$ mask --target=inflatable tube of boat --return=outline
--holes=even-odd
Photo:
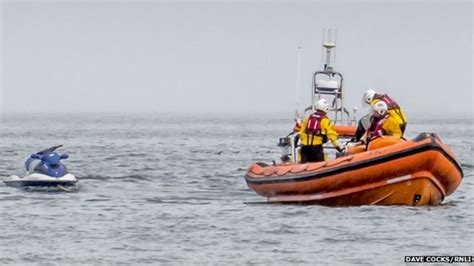
[[[334,129],[338,134],[341,137],[354,137],[356,132],[356,127],[354,126],[348,126],[336,125],[335,124]]]

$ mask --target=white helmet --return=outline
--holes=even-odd
[[[387,112],[388,108],[386,103],[383,101],[379,101],[374,104],[373,109],[374,113],[378,115],[379,116],[384,116]]]
[[[376,91],[369,89],[364,94],[362,100],[362,105],[364,106],[368,106],[372,101],[376,93]]]
[[[315,106],[314,106],[316,110],[319,110],[324,112],[328,112],[329,108],[329,104],[327,103],[326,99],[318,99],[320,100],[316,101]]]

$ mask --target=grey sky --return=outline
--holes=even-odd
[[[360,105],[361,93],[370,88],[390,93],[405,109],[408,114],[447,112],[472,112],[473,95],[472,82],[472,2],[466,1],[381,3],[373,2],[262,2],[258,3],[246,2],[90,2],[46,1],[24,2],[2,1],[1,28],[1,112],[46,112],[59,110],[73,112],[293,112],[296,101],[297,46],[303,46],[300,101],[308,104],[312,73],[321,67],[321,41],[323,28],[338,28],[336,69],[344,74],[348,103]]]

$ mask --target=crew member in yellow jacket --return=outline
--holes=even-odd
[[[402,130],[402,135],[404,134],[406,127],[408,121],[405,114],[402,109],[396,101],[392,98],[386,94],[380,94],[373,90],[367,90],[364,95],[364,99],[365,103],[369,104],[373,107],[377,102],[382,101],[386,103],[388,112],[390,113],[391,117],[397,121],[400,125],[400,129]]]
[[[387,106],[388,113],[390,113],[391,119],[393,123],[398,123],[400,128],[402,133],[402,138],[406,128],[408,122],[405,114],[402,109],[396,101],[392,98],[386,94],[380,94],[373,90],[367,90],[364,94],[362,100],[363,105],[369,105],[371,108],[371,112],[374,105],[378,102],[385,102]],[[363,123],[363,119],[360,119],[358,125],[356,133],[355,140],[359,140],[364,133],[368,130],[368,125]],[[367,117],[371,116],[373,114],[368,114]]]
[[[373,114],[371,118],[371,123],[368,130],[361,139],[365,144],[377,138],[384,136],[392,136],[396,138],[402,138],[403,132],[400,124],[398,118],[388,111],[388,106],[384,101],[380,101],[376,103],[372,106]]]
[[[326,115],[329,108],[329,105],[325,99],[319,99],[315,104],[316,112],[313,113],[305,117],[300,129],[301,155],[301,163],[324,161],[324,157],[323,144],[329,139],[339,152],[343,152],[344,148],[338,139],[338,136],[335,130],[332,122]]]

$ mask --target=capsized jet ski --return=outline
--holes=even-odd
[[[68,191],[77,187],[76,186],[77,180],[75,176],[69,173],[67,167],[60,161],[69,158],[68,154],[59,154],[54,151],[63,145],[59,145],[38,152],[31,155],[25,162],[25,166],[27,173],[23,178],[13,175],[4,180],[5,185],[12,187],[23,188],[37,188],[56,189]]]

